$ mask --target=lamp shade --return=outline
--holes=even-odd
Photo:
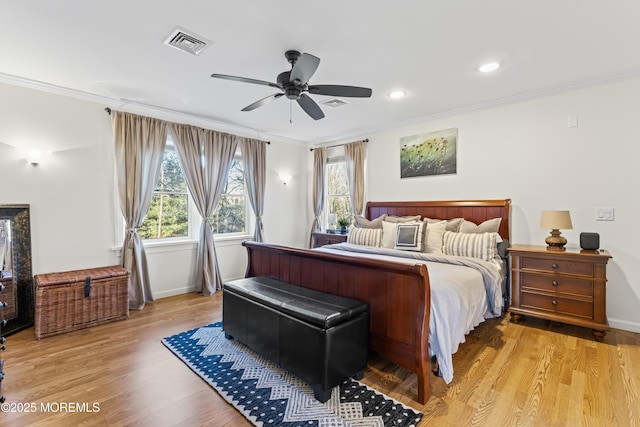
[[[542,214],[540,225],[541,228],[549,230],[558,229],[556,230],[565,229],[572,229],[572,223],[569,210],[550,210],[548,211],[543,211]]]

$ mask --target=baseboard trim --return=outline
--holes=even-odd
[[[640,323],[631,322],[623,320],[608,318],[610,327],[617,329],[638,333],[640,333]]]

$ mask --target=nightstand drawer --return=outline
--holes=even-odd
[[[326,245],[335,244],[345,242],[347,241],[347,234],[334,234],[330,233],[312,232],[312,247],[315,248],[320,247]]]
[[[594,273],[594,268],[593,263],[587,262],[577,262],[568,260],[540,258],[526,257],[522,257],[521,262],[521,267],[522,269],[543,271],[564,274],[573,274],[593,277]]]
[[[575,278],[571,277],[540,274],[532,273],[522,273],[521,278],[521,290],[531,289],[555,293],[570,296],[576,296],[593,298],[594,293],[594,285],[592,280]]]
[[[545,296],[526,292],[522,292],[521,297],[521,307],[540,311],[544,311],[557,314],[561,314],[591,319],[593,318],[593,303],[589,302],[570,299],[560,298],[553,296]]]

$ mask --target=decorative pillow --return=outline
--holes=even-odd
[[[497,246],[498,233],[457,233],[448,231],[444,233],[443,253],[449,255],[478,258],[489,261],[498,257]]]
[[[383,220],[382,225],[382,237],[381,246],[385,248],[393,249],[395,245],[396,233],[396,229],[397,223],[388,222]]]
[[[428,221],[428,223],[443,221],[446,221],[446,231],[451,231],[458,232],[461,224],[464,220],[464,218],[455,218],[447,220],[436,219],[430,218],[425,218],[424,220]]]
[[[501,218],[494,218],[485,221],[479,225],[477,225],[471,221],[463,220],[461,224],[458,231],[462,233],[498,233],[501,221]]]
[[[424,234],[423,229],[425,224],[423,222],[405,223],[398,223],[396,227],[396,236],[394,249],[412,251],[423,251],[423,240]]]
[[[381,242],[382,230],[381,228],[361,228],[353,227],[350,231],[348,235],[347,242],[352,244],[368,246],[379,247]]]
[[[377,228],[382,229],[382,221],[386,218],[387,214],[384,214],[379,217],[373,220],[369,220],[361,215],[355,215],[355,219],[356,227],[362,228],[366,228],[375,229]]]
[[[415,222],[420,221],[421,221],[421,219],[420,215],[412,216],[391,216],[387,215],[384,221],[395,223]]]
[[[443,240],[444,235],[448,222],[444,220],[442,221],[437,221],[425,222],[426,232],[425,243],[425,253],[442,254]]]

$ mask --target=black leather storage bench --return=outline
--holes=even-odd
[[[235,338],[259,354],[271,360],[308,383],[312,388],[317,401],[325,402],[330,398],[332,389],[350,377],[361,379],[367,364],[368,332],[368,303],[316,291],[265,277],[252,277],[225,283],[223,297],[223,329],[227,338]]]

